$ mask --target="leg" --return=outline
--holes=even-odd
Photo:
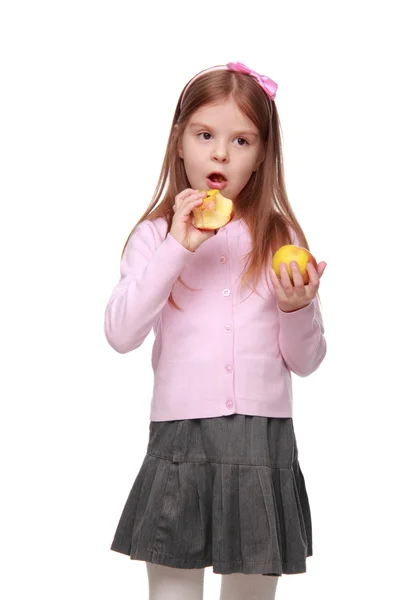
[[[227,575],[221,575],[221,591],[220,600],[274,600],[278,581],[278,576],[249,575],[240,573],[234,573]]]
[[[204,569],[186,569],[174,568],[161,565],[157,565],[147,562],[147,567],[149,587],[149,600],[203,600],[204,580]]]

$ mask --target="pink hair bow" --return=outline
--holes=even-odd
[[[234,71],[247,74],[251,76],[256,79],[259,84],[264,90],[271,99],[274,100],[278,86],[274,81],[266,76],[259,74],[248,67],[242,63],[237,62],[235,63],[228,63],[227,68]]]

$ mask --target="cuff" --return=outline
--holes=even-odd
[[[313,321],[315,316],[315,305],[313,300],[308,305],[300,309],[293,312],[284,312],[278,307],[281,330],[286,327],[289,329],[293,330],[293,328],[300,329],[308,329]]]

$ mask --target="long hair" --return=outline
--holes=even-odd
[[[170,231],[174,214],[173,207],[176,195],[190,186],[185,170],[183,160],[179,157],[178,149],[181,138],[191,116],[197,110],[205,105],[233,98],[242,112],[252,121],[259,130],[263,145],[263,160],[235,201],[235,208],[248,226],[252,241],[252,250],[248,253],[241,281],[241,287],[253,281],[253,294],[263,273],[270,265],[273,254],[282,245],[292,243],[290,229],[294,230],[301,246],[309,249],[305,235],[298,222],[289,202],[285,185],[279,117],[275,102],[270,99],[255,80],[249,75],[228,70],[218,70],[208,72],[194,80],[187,89],[183,89],[175,110],[166,150],[158,182],[152,200],[140,219],[130,233],[122,251],[122,256],[131,236],[141,221],[163,217],[168,225],[166,235]],[[168,301],[174,308],[181,310],[174,300],[171,292]],[[177,280],[188,288],[180,276]]]

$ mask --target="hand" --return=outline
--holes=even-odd
[[[206,192],[201,193],[197,190],[187,188],[175,197],[174,212],[170,234],[182,245],[188,250],[193,252],[205,241],[215,235],[216,231],[203,231],[193,226],[192,221],[191,213],[193,209],[201,205],[203,200],[206,195]]]
[[[306,266],[309,277],[309,283],[305,285],[297,263],[293,260],[290,264],[292,272],[294,284],[292,284],[285,262],[280,264],[280,269],[281,277],[279,278],[273,269],[270,269],[271,278],[276,294],[277,306],[284,312],[293,312],[302,308],[310,304],[315,297],[319,287],[321,277],[327,265],[327,262],[320,262],[317,266],[317,270],[310,262]]]

